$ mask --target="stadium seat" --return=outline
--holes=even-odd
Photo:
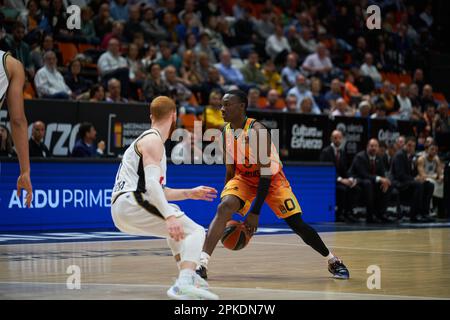
[[[181,126],[186,129],[190,131],[193,131],[194,127],[194,123],[197,119],[197,117],[193,114],[183,114],[179,116]]]
[[[91,44],[83,43],[79,43],[78,46],[78,51],[79,53],[83,53],[88,50],[91,49],[97,49],[97,46]]]
[[[63,59],[63,65],[65,65],[65,66],[77,55],[78,51],[77,47],[72,43],[58,43],[58,47],[61,52]]]

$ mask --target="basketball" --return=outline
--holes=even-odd
[[[230,220],[227,224],[222,237],[221,240],[225,248],[232,250],[240,250],[246,247],[252,235],[249,232],[243,223],[239,221]]]

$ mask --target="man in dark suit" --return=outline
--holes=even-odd
[[[379,151],[379,144],[377,139],[369,139],[366,150],[358,153],[353,160],[352,164],[349,171],[350,175],[356,179],[358,183],[356,189],[361,196],[363,197],[365,206],[367,207],[367,215],[366,220],[368,223],[382,221],[384,222],[389,221],[385,216],[388,197],[390,191],[391,181],[386,176],[385,166],[382,159],[378,153]]]
[[[353,207],[353,199],[351,189],[356,186],[356,181],[348,176],[347,169],[348,171],[347,160],[342,147],[343,133],[337,129],[332,132],[331,139],[332,143],[323,149],[320,156],[320,161],[325,162],[334,162],[336,169],[336,174],[337,178],[336,185],[336,204],[337,208],[336,213],[336,221],[344,221],[344,217],[348,220],[353,221],[350,214]]]
[[[32,157],[51,157],[51,154],[49,150],[46,145],[42,141],[45,135],[45,124],[41,121],[36,121],[34,124],[33,122],[31,138],[29,140],[29,156]]]
[[[72,151],[72,157],[98,157],[97,150],[97,146],[95,145],[96,135],[96,131],[93,124],[87,122],[81,124],[79,128],[79,133],[78,131],[79,138],[76,142],[74,147]]]
[[[414,173],[414,168],[413,157],[415,153],[416,141],[414,137],[408,137],[406,140],[405,146],[396,153],[392,161],[391,170],[391,174],[393,181],[393,185],[402,193],[407,193],[411,199],[411,207],[410,216],[411,222],[429,222],[434,220],[429,217],[430,203],[434,188],[434,185],[418,177]]]

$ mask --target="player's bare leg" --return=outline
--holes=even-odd
[[[238,211],[242,207],[241,200],[237,197],[232,195],[228,195],[223,198],[221,202],[218,206],[216,214],[209,227],[204,244],[200,259],[200,265],[196,272],[203,278],[206,279],[207,277],[207,266],[209,259],[215,248],[218,242],[221,238],[227,223],[232,217],[233,213]]]

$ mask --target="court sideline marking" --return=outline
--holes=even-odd
[[[265,292],[269,293],[274,292],[290,294],[299,294],[303,293],[312,295],[317,294],[327,296],[327,295],[346,296],[354,296],[355,299],[361,299],[361,297],[371,297],[399,299],[417,299],[450,300],[450,298],[445,298],[421,296],[393,295],[360,293],[349,292],[349,293],[344,292],[322,291],[299,290],[277,289],[254,288],[236,287],[215,287],[211,286],[210,288],[214,290],[246,290],[264,293]],[[129,287],[158,288],[167,289],[169,285],[155,284],[121,284],[99,283],[85,283],[81,286],[106,286]],[[0,284],[11,285],[16,284],[31,285],[66,286],[66,283],[40,282],[0,282]]]

